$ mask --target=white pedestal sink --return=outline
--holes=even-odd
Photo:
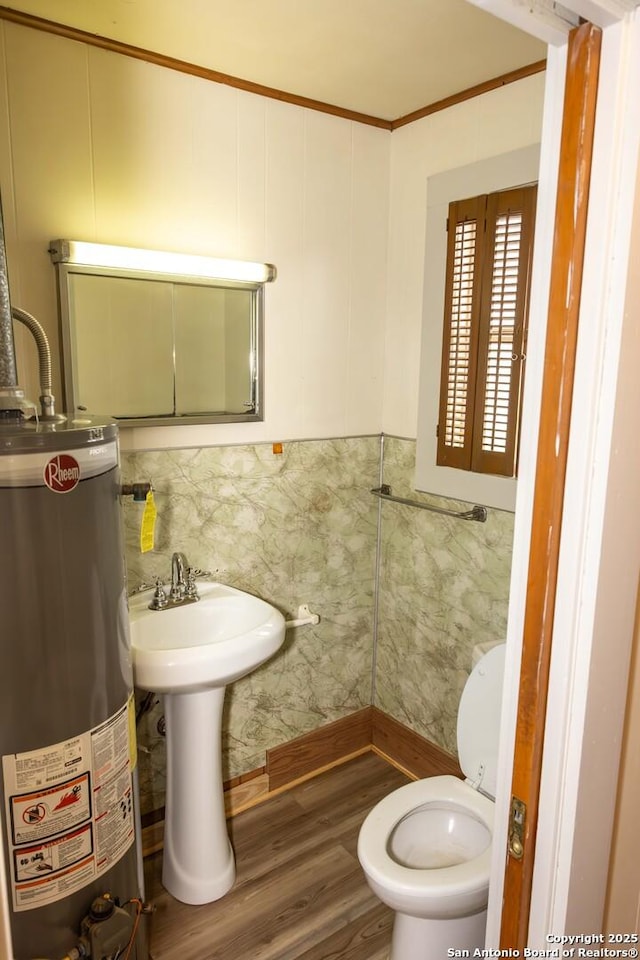
[[[225,685],[252,671],[278,651],[286,635],[283,615],[263,600],[220,583],[199,582],[199,601],[158,610],[149,610],[153,589],[137,594],[129,602],[134,679],[138,688],[163,694],[166,721],[167,781],[162,885],[177,899],[187,904],[202,904],[221,898],[231,887],[235,879],[235,862],[226,827],[221,760],[221,722]]]

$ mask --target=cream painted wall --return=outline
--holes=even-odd
[[[54,272],[46,252],[49,240],[60,236],[275,262],[279,276],[266,295],[266,422],[259,424],[150,428],[123,431],[123,449],[255,442],[265,439],[340,436],[383,431],[403,436],[416,437],[424,264],[427,178],[433,174],[539,141],[544,75],[539,74],[418,121],[392,133],[266,99],[5,22],[0,27],[3,68],[0,73],[0,169],[12,302],[36,314],[57,344]],[[35,351],[21,328],[16,337],[21,382],[35,395]],[[56,391],[60,394],[58,361],[55,357]]]
[[[637,816],[640,805],[640,593],[636,602],[636,616],[629,676],[629,688],[622,746],[616,813],[609,869],[609,880],[604,921],[604,928],[608,933],[633,932],[640,934],[640,860],[637,855],[640,842],[640,823]],[[624,348],[632,368],[636,370],[640,354],[640,330],[637,319],[640,308],[640,278],[636,269],[629,273],[626,308],[627,318],[636,318]],[[631,263],[637,263],[640,255],[640,164],[637,170],[634,227],[632,236]],[[627,429],[636,430],[637,408],[631,403],[627,408],[629,418]],[[630,484],[637,482],[637,472],[629,471]],[[620,443],[620,449],[625,450],[626,444]]]
[[[619,781],[616,815],[611,853],[607,897],[603,929],[608,933],[633,932],[640,935],[640,861],[638,857],[638,843],[640,836],[638,813],[640,806],[640,622],[637,609],[632,660]]]
[[[0,181],[4,209],[12,303],[37,315],[57,345],[54,271],[47,253],[48,241],[59,236],[275,262],[279,278],[266,290],[266,423],[123,431],[123,446],[190,446],[297,437],[338,436],[379,432],[381,425],[390,141],[388,132],[263,98],[5,22],[0,30],[3,65],[0,71]],[[17,344],[20,372],[34,364],[34,350]],[[60,396],[58,363],[56,357],[56,392]],[[33,378],[24,386],[37,395]]]
[[[415,438],[417,431],[418,393],[424,276],[427,197],[427,180],[430,176],[539,142],[545,78],[543,73],[531,77],[467,101],[396,130],[391,137],[391,178],[390,193],[388,314],[385,336],[385,386],[382,430],[386,433]]]
[[[638,561],[635,565],[625,563],[622,569],[612,562],[610,576],[612,581],[625,580],[636,593],[635,626],[633,635],[627,699],[613,836],[611,847],[604,927],[607,932],[640,932],[640,862],[638,855],[640,840],[640,822],[638,818],[640,799],[640,595],[637,591]],[[611,549],[617,560],[621,535],[630,536],[632,543],[637,543],[638,518],[634,528],[628,505],[634,502],[640,459],[640,443],[637,430],[640,395],[637,373],[640,360],[640,277],[637,267],[640,256],[640,163],[636,175],[635,202],[625,306],[625,317],[617,401],[617,415],[612,444],[614,465],[622,463],[622,480],[615,492],[614,507],[618,523],[618,535],[614,534]],[[602,651],[595,667],[597,677],[605,673],[603,663],[613,659],[625,667],[628,647],[628,632],[624,631],[617,619],[620,604],[615,607],[611,604],[601,617]],[[608,717],[610,706],[605,704],[600,715]],[[631,620],[631,611],[627,610],[627,620]],[[595,723],[604,726],[599,716]],[[614,650],[619,651],[617,658],[612,656]],[[595,793],[594,803],[601,799]]]

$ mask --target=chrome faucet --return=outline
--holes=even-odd
[[[186,566],[186,559],[183,553],[176,552],[172,554],[171,567],[171,584],[168,596],[161,578],[157,578],[154,594],[148,608],[154,610],[164,610],[182,604],[194,602],[199,600],[196,579],[197,575],[208,575],[208,571],[202,571]]]
[[[184,600],[186,591],[185,570],[185,558],[183,553],[179,552],[174,552],[172,556],[172,568],[171,587],[169,596],[170,602],[175,603]]]

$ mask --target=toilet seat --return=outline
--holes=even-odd
[[[370,883],[384,890],[384,900],[389,906],[414,916],[437,919],[468,915],[486,909],[489,883],[494,810],[494,803],[469,785],[453,776],[438,776],[413,782],[394,791],[378,803],[369,814],[361,827],[358,844],[358,856]],[[489,835],[487,846],[479,855],[452,866],[430,869],[407,867],[397,862],[391,854],[389,840],[397,824],[406,816],[431,803],[441,808],[449,806],[477,820],[487,828]]]
[[[494,646],[478,660],[465,684],[458,709],[457,724],[457,735],[458,757],[461,768],[469,783],[493,799],[496,793],[498,747],[499,743],[505,656],[505,644],[501,643]]]

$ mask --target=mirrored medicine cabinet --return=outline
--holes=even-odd
[[[264,285],[275,278],[275,267],[267,264],[199,257],[64,240],[51,241],[49,251],[57,272],[59,309],[62,333],[64,390],[67,409],[114,417],[125,426],[253,421],[263,420],[263,358]]]

